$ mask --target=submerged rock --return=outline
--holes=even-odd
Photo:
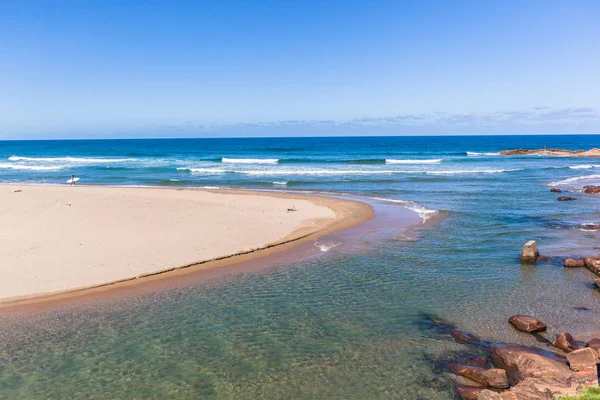
[[[559,201],[573,201],[578,199],[573,197],[567,196],[561,196],[556,199]]]
[[[584,186],[584,192],[588,194],[595,194],[600,193],[600,186],[588,185],[589,186]]]
[[[453,364],[449,366],[449,370],[455,374],[459,375],[486,386],[500,389],[509,388],[509,383],[508,378],[505,370],[497,368],[487,369],[480,367]]]
[[[557,193],[561,193],[562,191],[561,189],[557,188],[553,188],[549,190],[552,192]]]
[[[567,259],[566,259],[564,263],[564,267],[569,268],[585,267],[585,262],[584,260],[580,260],[569,258]]]
[[[572,335],[566,332],[562,332],[552,343],[553,346],[559,348],[567,353],[571,352],[578,349],[580,347],[576,343]]]
[[[534,240],[530,240],[524,245],[522,249],[520,258],[522,261],[531,262],[535,262],[540,256],[539,250],[537,244],[538,243]]]
[[[533,333],[545,331],[547,327],[543,322],[532,317],[523,315],[515,315],[509,318],[509,322],[518,330],[529,333]]]
[[[573,351],[567,354],[567,359],[569,363],[570,368],[575,371],[583,371],[587,369],[594,370],[596,369],[596,365],[598,362],[598,352],[594,349],[590,347],[585,348]]]

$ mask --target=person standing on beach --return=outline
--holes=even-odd
[[[71,183],[71,187],[72,186],[76,184],[75,177],[76,176],[72,175],[70,185]]]

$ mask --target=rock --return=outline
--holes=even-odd
[[[553,188],[549,191],[556,193],[561,193],[562,191],[561,189],[557,188]]]
[[[456,388],[456,392],[459,397],[464,400],[478,400],[480,393],[486,388],[482,388],[467,386],[457,386]]]
[[[600,259],[599,259],[595,257],[589,257],[585,259],[585,264],[586,268],[592,272],[597,275],[600,275]]]
[[[587,342],[586,343],[585,347],[592,348],[598,351],[600,350],[600,339],[596,338],[592,338],[594,339],[591,339]]]
[[[599,278],[595,278],[594,281],[595,286],[598,288],[600,288],[600,276]]]
[[[518,330],[529,333],[541,332],[546,330],[546,325],[540,321],[532,317],[523,315],[515,315],[509,318],[509,322]]]
[[[569,268],[585,267],[585,260],[578,260],[570,258],[567,258],[564,263],[564,267]]]
[[[600,223],[585,223],[577,226],[578,228],[592,230],[596,230],[600,229]]]
[[[579,348],[575,341],[575,340],[571,334],[564,332],[563,331],[552,343],[553,346],[559,348],[567,353],[571,352]]]
[[[451,335],[457,342],[469,344],[474,344],[479,342],[479,339],[473,335],[472,335],[468,333],[453,329],[450,332]]]
[[[552,385],[569,386],[574,374],[566,364],[566,359],[550,352],[544,352],[540,350],[512,344],[495,344],[490,347],[493,362],[495,366],[506,370],[509,381],[511,385],[516,385],[527,378],[538,378],[543,379]]]
[[[590,347],[586,347],[586,348],[575,350],[567,354],[567,359],[569,363],[570,368],[575,371],[582,371],[588,369],[596,369],[596,365],[598,362],[598,352]]]
[[[576,151],[560,149],[549,149],[543,148],[541,149],[518,149],[504,150],[499,152],[498,154],[503,155],[533,155],[554,156],[558,156],[565,157],[563,156],[584,157],[600,157],[600,149],[594,148],[587,151],[583,150],[576,150]]]
[[[600,186],[588,185],[589,186],[584,186],[584,192],[588,194],[595,194],[600,193]]]
[[[533,262],[534,262],[539,258],[540,254],[538,249],[537,242],[534,240],[530,240],[523,246],[520,258],[522,261]]]
[[[561,196],[556,199],[559,201],[573,201],[578,199],[573,197],[567,196]]]
[[[504,398],[498,393],[488,389],[486,389],[481,391],[479,395],[478,400],[503,400]]]
[[[504,389],[509,387],[509,382],[505,370],[497,368],[485,369],[485,368],[463,365],[453,364],[449,366],[449,370],[455,374],[462,376],[471,380],[489,387]]]
[[[486,367],[488,366],[490,362],[488,358],[484,357],[472,357],[465,360],[464,359],[464,364],[466,365],[482,367]]]
[[[544,256],[539,256],[536,261],[537,262],[548,262],[550,261],[550,257]]]

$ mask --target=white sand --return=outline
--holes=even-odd
[[[77,186],[73,187],[0,185],[0,300],[89,287],[191,264],[258,248],[270,244],[316,231],[326,222],[334,219],[336,213],[330,208],[305,199],[276,197],[258,194],[220,193],[192,190],[148,188],[120,188]],[[288,212],[293,206],[298,211]]]

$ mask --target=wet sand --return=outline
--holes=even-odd
[[[104,289],[117,283],[133,284],[186,267],[195,270],[205,270],[278,251],[314,237],[353,226],[372,217],[373,211],[369,205],[355,201],[294,194],[222,190],[212,191],[189,189],[140,188],[78,186],[74,187],[11,185],[0,185],[0,213],[4,222],[0,228],[0,256],[3,261],[0,272],[5,278],[0,285],[0,301],[6,306],[49,299],[77,295],[95,288]]]

